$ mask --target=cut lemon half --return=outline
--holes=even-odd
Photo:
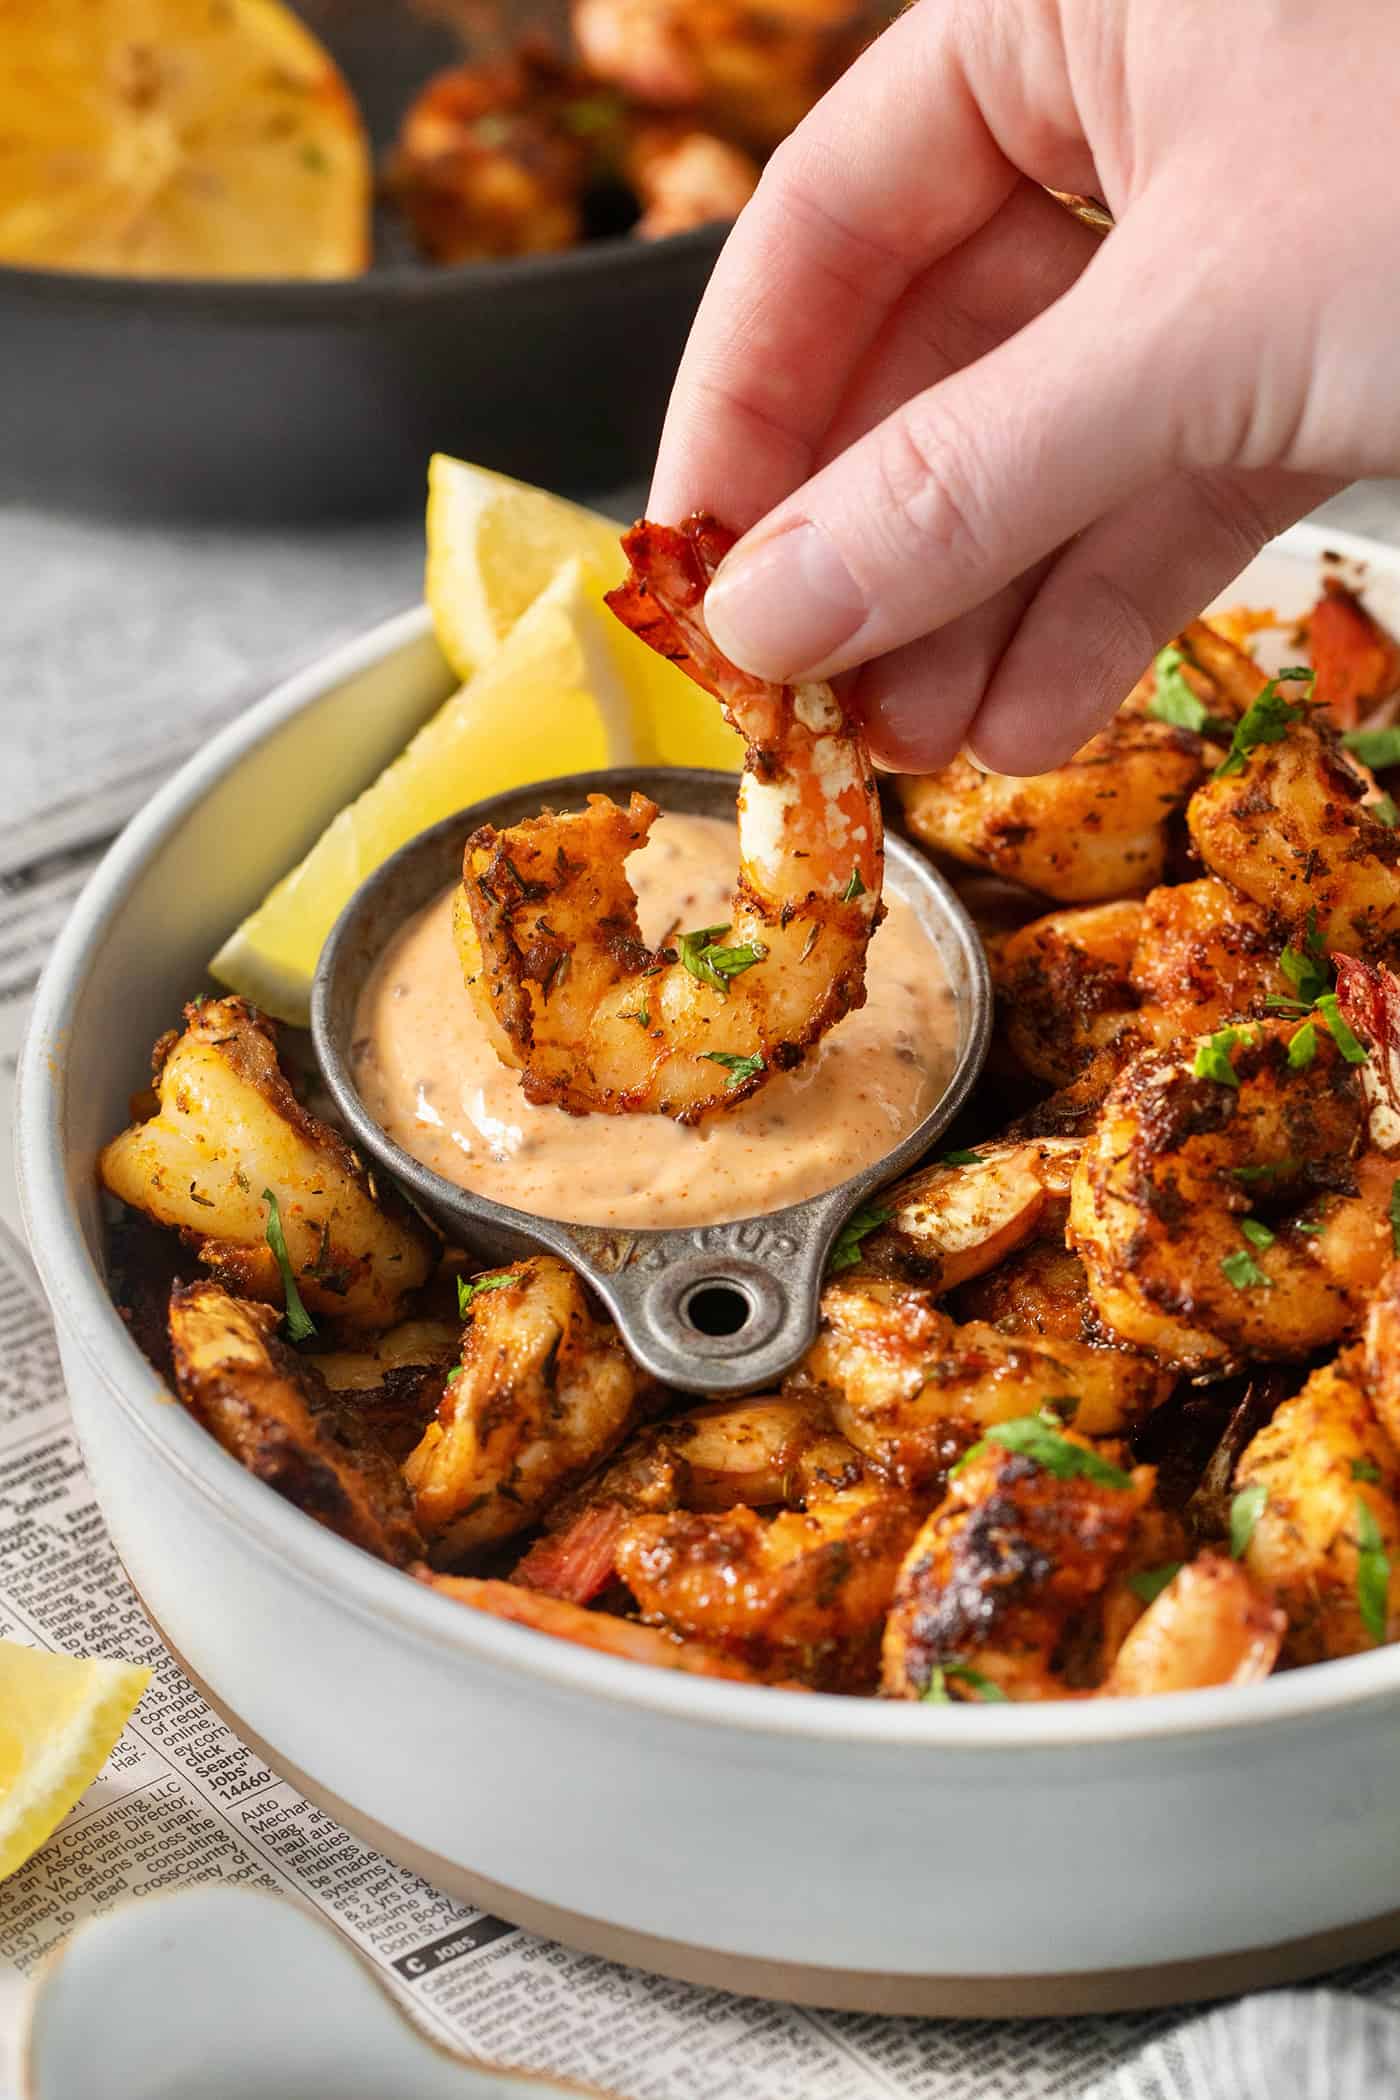
[[[0,1881],[20,1867],[46,1840],[100,1772],[149,1681],[150,1669],[125,1663],[56,1655],[0,1640]]]
[[[0,0],[0,262],[34,267],[139,276],[325,278],[357,274],[369,261],[371,153],[357,109],[340,72],[312,33],[278,0]]]

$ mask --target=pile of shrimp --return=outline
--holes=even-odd
[[[648,241],[737,216],[757,185],[763,159],[798,123],[893,10],[864,0],[572,0],[572,55],[565,60],[538,31],[523,37],[507,55],[451,67],[432,78],[407,109],[387,166],[385,190],[425,257],[444,264],[565,249],[592,236],[623,232]]]
[[[894,786],[903,826],[959,883],[989,954],[1000,1016],[990,1063],[948,1149],[861,1211],[834,1243],[815,1343],[777,1391],[700,1403],[655,1385],[569,1267],[544,1253],[478,1273],[361,1163],[323,1114],[291,1040],[238,998],[198,999],[156,1047],[152,1085],[102,1156],[117,1295],[138,1341],[226,1452],[314,1519],[463,1607],[638,1663],[771,1687],[939,1704],[1117,1697],[1238,1683],[1400,1639],[1400,828],[1378,773],[1400,762],[1400,649],[1334,573],[1272,678],[1249,651],[1268,622],[1242,614],[1194,623],[1158,658],[1108,727],[1059,770],[1029,781],[989,775],[965,761]],[[729,538],[709,520],[633,530],[619,616],[713,691],[747,741],[732,949],[765,957],[715,992],[672,952],[643,946],[622,864],[655,812],[602,801],[467,840],[456,933],[471,996],[532,1097],[577,1113],[721,1115],[859,1005],[882,886],[881,803],[858,725],[830,687],[765,687],[720,659],[704,628],[703,589]]]

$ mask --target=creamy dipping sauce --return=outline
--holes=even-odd
[[[452,889],[407,922],[380,957],[359,999],[351,1058],[354,1081],[367,1111],[404,1150],[448,1181],[541,1217],[598,1225],[657,1228],[734,1220],[765,1213],[830,1188],[887,1154],[928,1113],[948,1083],[956,1059],[956,1004],[938,955],[913,908],[887,889],[888,916],[870,941],[866,1004],[823,1038],[795,1071],[776,1074],[750,1099],[691,1128],[656,1114],[574,1116],[524,1099],[518,1071],[500,1062],[475,1013],[451,936]],[[680,930],[725,922],[734,880],[734,825],[711,818],[664,814],[628,865],[645,938],[653,944]]]

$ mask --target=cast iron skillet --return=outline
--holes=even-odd
[[[587,492],[646,477],[677,358],[725,230],[715,226],[651,245],[613,237],[558,255],[443,269],[413,261],[391,226],[379,226],[378,261],[363,278],[334,282],[149,281],[0,268],[0,491],[47,506],[127,516],[257,521],[360,516],[420,506],[428,454],[443,449],[554,487]],[[461,40],[415,0],[298,0],[298,7],[345,70],[378,151],[391,139],[405,105],[430,72],[461,54]],[[502,0],[505,22],[560,28],[563,0]]]

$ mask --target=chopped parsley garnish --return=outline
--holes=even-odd
[[[1239,1290],[1262,1287],[1272,1288],[1272,1281],[1258,1265],[1247,1250],[1242,1248],[1222,1258],[1220,1264],[1221,1270],[1233,1287]]]
[[[1306,1069],[1315,1059],[1317,1047],[1317,1031],[1315,1022],[1308,1020],[1303,1023],[1290,1040],[1287,1053],[1287,1064],[1290,1070]]]
[[[1355,1481],[1371,1484],[1377,1484],[1382,1480],[1381,1470],[1375,1462],[1366,1458],[1352,1460],[1350,1467],[1350,1476]]]
[[[277,1196],[269,1187],[262,1192],[262,1200],[269,1206],[265,1236],[266,1242],[278,1264],[284,1292],[286,1332],[293,1342],[300,1342],[314,1336],[317,1330],[302,1301],[296,1282],[285,1239]]]
[[[1254,1041],[1252,1032],[1236,1027],[1227,1027],[1217,1031],[1197,1045],[1192,1067],[1193,1076],[1209,1079],[1237,1089],[1240,1083],[1231,1061],[1231,1054],[1237,1045]]]
[[[1326,1230],[1324,1222],[1299,1219],[1294,1221],[1294,1229],[1305,1234],[1316,1235],[1322,1234]]]
[[[1279,689],[1284,682],[1312,678],[1313,673],[1304,667],[1290,667],[1269,682],[1235,726],[1229,752],[1214,774],[1217,779],[1243,771],[1247,755],[1258,746],[1282,742],[1290,726],[1304,718],[1305,708],[1288,701]]]
[[[762,1054],[757,1052],[747,1056],[724,1052],[699,1053],[705,1059],[716,1063],[728,1069],[727,1090],[732,1090],[765,1069],[765,1060]]]
[[[1263,1182],[1296,1172],[1301,1164],[1296,1160],[1289,1158],[1279,1162],[1231,1169],[1233,1176],[1246,1183]]]
[[[1229,1524],[1229,1539],[1231,1556],[1237,1560],[1243,1558],[1251,1541],[1259,1517],[1267,1502],[1267,1491],[1263,1483],[1254,1483],[1238,1491],[1232,1500]]]
[[[1342,738],[1343,746],[1371,770],[1382,770],[1400,763],[1400,725],[1375,729],[1358,729],[1345,733]]]
[[[1079,1411],[1080,1403],[1079,1396],[1072,1394],[1049,1395],[1042,1401],[1039,1413],[1053,1423],[1066,1424],[1071,1423]]]
[[[992,1679],[969,1665],[957,1662],[950,1662],[933,1666],[928,1686],[922,1696],[925,1703],[942,1704],[954,1703],[948,1690],[949,1680],[966,1684],[981,1703],[1008,1703],[1007,1695]]]
[[[1248,1241],[1257,1248],[1264,1248],[1274,1243],[1276,1234],[1266,1225],[1250,1216],[1241,1221],[1241,1232]]]
[[[937,1163],[947,1166],[962,1166],[979,1163],[980,1156],[975,1150],[955,1149],[941,1155]]]
[[[875,1207],[860,1207],[845,1223],[834,1241],[827,1265],[828,1273],[837,1273],[855,1265],[859,1260],[862,1244],[866,1237],[888,1221],[892,1213]]]
[[[1290,944],[1285,946],[1279,959],[1280,971],[1293,987],[1297,1001],[1304,1007],[1310,1007],[1331,988],[1332,974],[1324,947],[1317,929],[1315,912],[1310,912],[1303,949],[1299,950]]]
[[[866,886],[860,874],[858,866],[853,865],[849,879],[845,888],[841,893],[839,901],[844,903],[853,901],[865,893]]]
[[[730,980],[764,958],[767,951],[757,944],[743,944],[726,947],[718,944],[717,937],[729,932],[728,925],[718,925],[679,935],[677,943],[681,960],[690,974],[723,994],[727,993]]]
[[[1395,829],[1400,823],[1400,808],[1389,793],[1382,793],[1375,802],[1369,805],[1371,815],[1386,828]]]
[[[1326,1025],[1339,1052],[1346,1062],[1353,1065],[1368,1062],[1368,1052],[1340,1013],[1337,994],[1331,991],[1320,994],[1315,1002],[1315,1010]]]
[[[1375,1643],[1384,1643],[1387,1628],[1390,1563],[1382,1535],[1372,1509],[1363,1499],[1358,1497],[1355,1506],[1357,1541],[1356,1595],[1359,1615],[1363,1625]]]
[[[1040,1414],[1016,1418],[990,1427],[983,1438],[966,1452],[949,1474],[955,1473],[991,1444],[1032,1461],[1058,1479],[1080,1477],[1107,1487],[1124,1490],[1132,1485],[1130,1475],[1099,1456],[1097,1452],[1065,1437],[1053,1423]]]
[[[458,1276],[456,1282],[459,1316],[465,1317],[475,1297],[485,1293],[498,1291],[521,1280],[517,1272],[510,1271],[502,1274],[486,1276],[469,1282]]]
[[[1188,661],[1181,649],[1174,643],[1164,648],[1155,659],[1156,687],[1148,706],[1148,713],[1160,721],[1204,735],[1224,736],[1230,733],[1230,724],[1212,713],[1196,695],[1185,678],[1183,667]]]
[[[651,1018],[648,1007],[644,1005],[635,1010],[623,1012],[620,1017],[624,1019],[634,1020],[645,1030],[649,1029],[651,1024]]]
[[[1182,1562],[1171,1562],[1159,1567],[1139,1570],[1128,1578],[1128,1588],[1145,1604],[1151,1605],[1179,1572]]]

